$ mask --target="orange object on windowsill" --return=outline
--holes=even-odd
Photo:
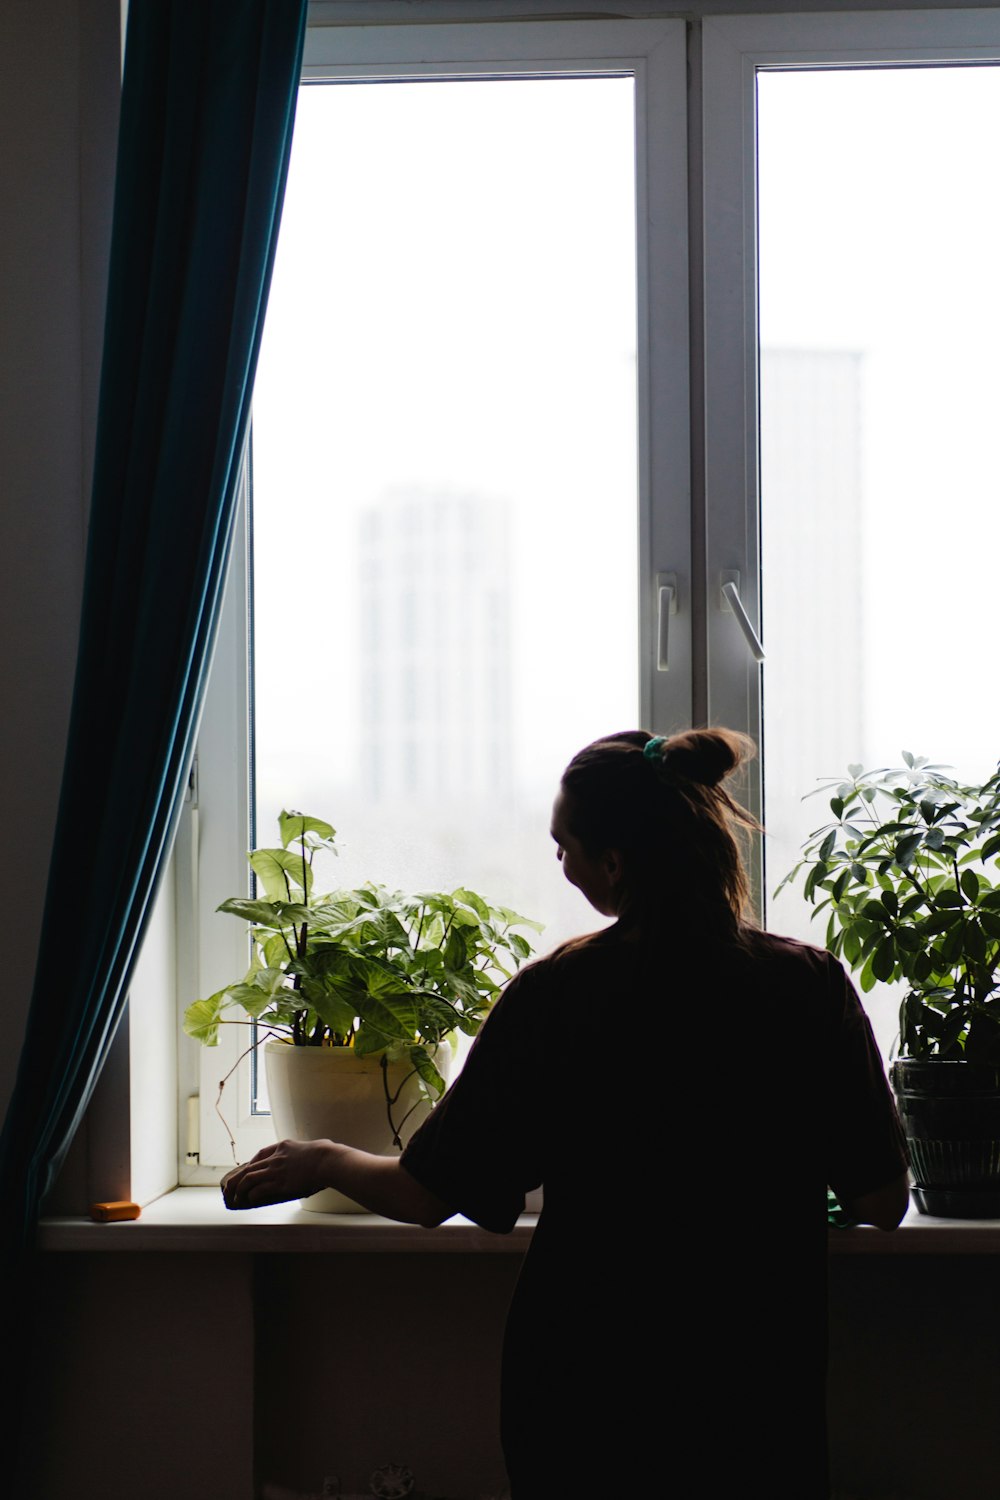
[[[138,1219],[141,1212],[140,1206],[134,1202],[122,1200],[116,1201],[93,1203],[90,1208],[90,1217],[96,1222],[102,1223]]]

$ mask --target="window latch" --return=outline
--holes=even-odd
[[[657,628],[657,671],[664,672],[669,671],[669,621],[671,616],[677,614],[677,589],[676,574],[672,573],[657,574],[658,621]]]
[[[765,653],[760,640],[740,598],[739,591],[740,574],[736,570],[723,572],[720,579],[721,587],[720,609],[725,613],[730,613],[734,615],[752,656],[756,662],[761,663],[765,660]]]

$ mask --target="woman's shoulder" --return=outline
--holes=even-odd
[[[542,1006],[564,994],[576,995],[589,987],[606,983],[608,976],[620,971],[628,963],[631,946],[618,941],[612,927],[563,942],[550,952],[524,964],[505,987],[497,1008],[502,1004],[504,1010],[510,1012],[523,1006]]]
[[[840,970],[839,961],[826,949],[802,940],[759,929],[749,929],[744,934],[745,950],[750,958],[761,962],[826,971],[832,966]]]
[[[547,954],[534,960],[519,972],[525,975],[531,974],[538,983],[561,981],[567,975],[576,975],[626,964],[634,946],[624,941],[617,923],[608,927],[564,941]]]

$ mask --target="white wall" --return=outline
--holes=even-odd
[[[61,772],[75,658],[101,332],[117,109],[118,17],[115,0],[7,0],[0,8],[0,297],[0,555],[3,565],[0,599],[0,701],[5,719],[0,738],[0,843],[8,919],[7,978],[0,995],[4,1045],[0,1051],[0,1110],[9,1099],[32,980]]]

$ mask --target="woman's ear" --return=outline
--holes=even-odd
[[[601,865],[610,884],[614,890],[621,885],[624,875],[624,859],[621,850],[612,848],[604,851],[601,856]]]

